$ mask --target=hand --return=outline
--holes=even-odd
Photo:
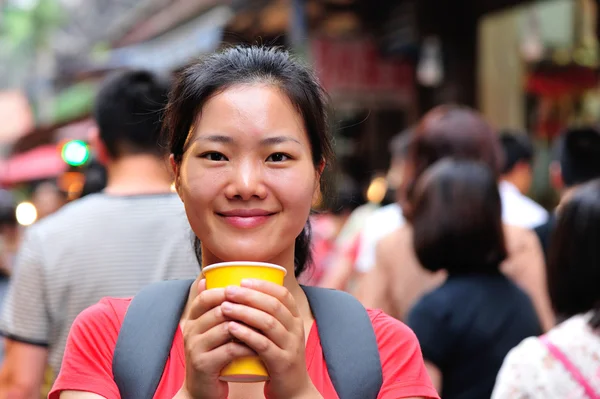
[[[198,295],[192,303],[188,317],[184,324],[183,331],[186,365],[186,376],[184,384],[180,392],[182,396],[195,399],[226,399],[228,394],[228,383],[219,380],[219,376],[222,369],[233,360],[240,357],[257,355],[244,344],[232,342],[232,336],[229,331],[229,323],[221,310],[221,305],[225,299],[225,289],[215,289],[207,290],[205,280],[201,280],[198,287]]]
[[[225,300],[221,305],[223,315],[230,320],[228,324],[229,333],[258,354],[269,372],[270,379],[265,386],[265,395],[267,399],[280,399],[320,397],[309,376],[306,368],[304,324],[292,295],[285,287],[270,282],[259,280],[244,280],[241,287],[227,287],[225,291]]]

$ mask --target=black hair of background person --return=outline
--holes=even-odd
[[[106,78],[96,97],[93,112],[93,116],[99,129],[99,136],[111,157],[116,159],[124,155],[146,154],[163,155],[163,147],[159,145],[163,112],[166,105],[171,84],[170,78],[147,71],[134,70],[116,72]]]
[[[86,167],[83,173],[84,175],[84,183],[80,197],[100,192],[104,190],[106,186],[107,182],[107,175],[106,168],[102,164],[95,160],[92,160]]]
[[[412,222],[414,247],[418,258],[423,267],[431,271],[447,270],[449,274],[497,273],[500,264],[507,256],[501,216],[501,202],[495,175],[487,165],[474,161],[444,159],[434,164],[421,178],[415,189],[415,205]]]
[[[180,163],[184,154],[188,137],[199,112],[212,95],[220,91],[236,85],[263,83],[272,84],[280,89],[297,109],[302,119],[311,147],[313,163],[316,169],[323,161],[331,164],[335,158],[329,125],[329,98],[314,74],[308,66],[294,58],[290,53],[279,48],[254,46],[238,46],[212,54],[187,67],[179,74],[166,109],[164,128],[168,138],[170,151],[176,163]],[[311,234],[310,223],[307,219],[304,229],[296,238],[294,259],[296,276],[300,275],[311,262]],[[200,241],[196,237],[194,244],[198,260],[201,265]],[[327,195],[325,180],[321,178],[321,190],[323,195]]]
[[[17,226],[18,223],[16,215],[16,202],[14,197],[12,193],[7,190],[1,189],[0,192],[0,227],[5,227],[3,226],[12,227]]]
[[[600,178],[600,129],[593,126],[569,128],[556,140],[552,150],[553,156],[553,161],[559,163],[564,188],[571,188],[578,184],[585,183],[596,178]],[[534,231],[538,237],[544,251],[546,258],[552,243],[552,233],[554,229],[556,220],[555,215],[551,214],[547,222],[535,228]]]
[[[560,317],[568,318],[575,315],[592,311],[594,312],[589,324],[594,328],[600,327],[600,291],[597,286],[600,278],[600,179],[596,179],[577,188],[570,199],[559,209],[554,231],[552,235],[552,245],[549,250],[548,271],[548,282],[551,301],[555,311]]]
[[[566,187],[572,187],[575,185],[587,182],[600,176],[600,130],[595,127],[584,127],[567,130],[563,136],[559,138],[558,146],[559,160],[562,178]]]
[[[504,154],[504,160],[501,172],[503,174],[509,173],[519,162],[523,162],[531,164],[534,154],[533,146],[530,137],[525,133],[508,130],[504,130],[500,132],[499,140]]]

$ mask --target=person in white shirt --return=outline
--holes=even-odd
[[[372,213],[365,222],[364,226],[361,233],[355,264],[355,270],[360,273],[366,273],[372,268],[375,262],[375,249],[380,239],[393,232],[403,224],[404,220],[401,207],[397,201],[391,204],[383,206]],[[412,130],[408,129],[395,136],[390,142],[390,151],[392,155],[391,163],[387,178],[389,187],[397,193],[401,184],[405,158],[412,135]]]
[[[501,180],[499,186],[502,203],[502,213],[503,221],[507,224],[532,229],[545,223],[548,219],[549,214],[544,208],[526,196],[530,189],[533,178],[532,163],[534,153],[532,144],[526,133],[515,132],[506,130],[500,134],[500,141],[504,154],[504,165],[502,169]]]

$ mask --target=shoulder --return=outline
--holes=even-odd
[[[378,209],[372,212],[366,221],[366,228],[369,228],[373,230],[378,231],[381,225],[393,225],[400,226],[403,220],[402,211],[398,204],[389,204]]]
[[[398,351],[404,353],[408,353],[411,351],[405,352],[407,348],[418,348],[419,343],[415,334],[406,324],[386,314],[380,310],[375,310],[367,309],[373,327],[380,352],[382,355],[397,356],[399,355]],[[390,346],[393,349],[390,351]]]
[[[87,308],[78,315],[73,324],[72,333],[81,332],[95,336],[100,335],[105,335],[114,336],[115,341],[124,318],[132,298],[106,298],[101,299],[98,303]]]

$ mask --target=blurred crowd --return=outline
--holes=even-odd
[[[384,179],[375,179],[367,191],[349,179],[339,179],[312,217],[312,267],[301,276],[303,283],[348,291],[367,307],[381,309],[410,326],[418,338],[430,377],[443,398],[597,398],[600,391],[600,292],[597,288],[600,272],[600,125],[568,127],[556,140],[549,169],[550,183],[560,200],[555,209],[547,210],[528,197],[533,179],[533,166],[536,156],[530,135],[524,131],[494,129],[476,110],[448,103],[428,111],[415,125],[399,133],[389,143],[390,168]],[[94,117],[98,127],[92,144],[99,160],[88,169],[82,198],[69,202],[56,186],[49,183],[38,186],[34,195],[39,221],[25,229],[16,223],[16,201],[8,190],[0,192],[0,330],[4,337],[0,354],[0,399],[42,397],[60,368],[69,328],[79,313],[105,296],[130,297],[152,281],[195,277],[199,271],[196,252],[181,202],[172,189],[172,175],[159,141],[161,113],[171,81],[148,71],[125,71],[109,77],[95,98]]]

